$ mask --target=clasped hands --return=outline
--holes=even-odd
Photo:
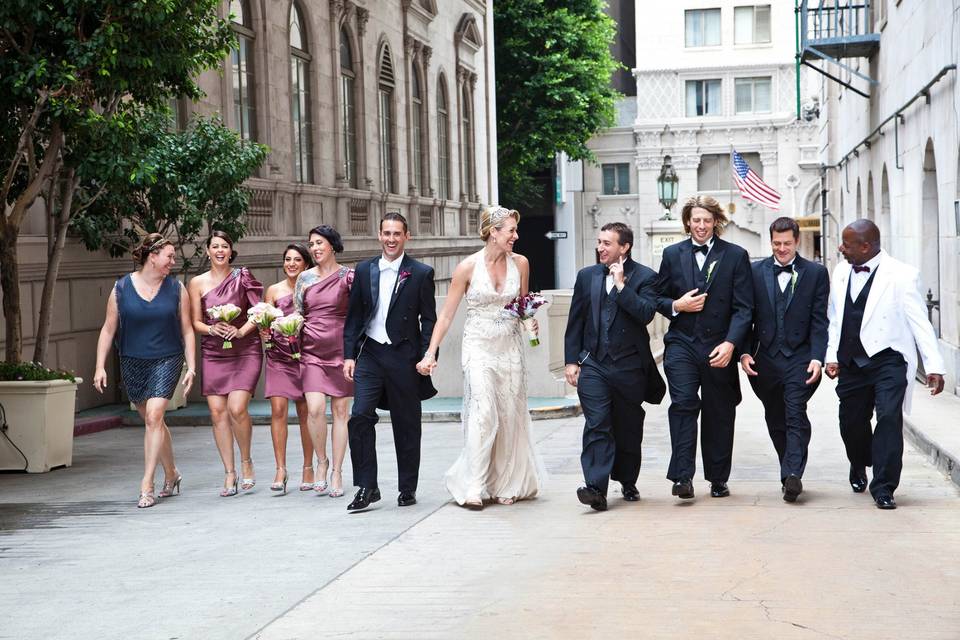
[[[437,367],[437,362],[435,358],[432,354],[428,353],[417,363],[416,368],[417,372],[424,376],[430,376]]]
[[[209,335],[217,336],[229,341],[238,336],[240,332],[238,328],[228,323],[220,321],[215,324],[210,326]]]

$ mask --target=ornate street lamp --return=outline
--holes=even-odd
[[[665,214],[659,219],[664,220],[673,220],[670,209],[677,202],[679,179],[672,165],[670,156],[666,155],[659,175],[657,179],[657,190],[659,201],[665,209]]]

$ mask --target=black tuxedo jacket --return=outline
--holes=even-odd
[[[427,350],[437,318],[433,268],[405,254],[399,269],[398,281],[390,300],[386,323],[386,330],[392,344],[408,350],[411,364],[415,365]],[[380,256],[357,263],[344,330],[344,359],[355,359],[359,356],[366,328],[374,315],[379,298],[380,273],[379,266]],[[429,376],[423,376],[419,386],[421,399],[432,397],[436,393]]]
[[[728,341],[737,347],[743,344],[751,324],[753,305],[753,293],[750,264],[747,252],[741,247],[715,236],[713,246],[706,258],[705,272],[714,265],[703,291],[708,293],[704,308],[698,313],[680,313],[674,316],[671,304],[687,292],[696,288],[694,277],[695,260],[690,239],[669,246],[664,250],[657,283],[657,309],[672,322],[664,339],[666,344],[673,340],[699,338],[707,349],[711,350],[721,342]]]
[[[644,401],[659,404],[665,393],[666,387],[660,375],[650,349],[650,340],[646,327],[656,314],[656,272],[628,258],[624,264],[625,283],[622,291],[612,288],[610,294],[616,302],[616,313],[609,330],[610,342],[609,355],[621,366],[632,364],[621,360],[620,354],[636,352],[626,356],[636,362],[637,367],[644,369],[647,379]],[[580,270],[577,276],[565,333],[565,364],[580,364],[591,354],[597,351],[600,334],[601,305],[604,291],[606,272],[604,265],[598,264]]]
[[[827,307],[830,287],[827,269],[798,255],[793,263],[797,278],[792,284],[788,283],[786,290],[787,297],[785,319],[785,342],[794,352],[809,346],[810,358],[824,362],[828,338]],[[770,349],[776,336],[776,307],[775,298],[778,285],[773,269],[775,262],[772,256],[752,265],[754,304],[753,323],[745,344],[744,353],[748,349],[750,354],[755,355],[760,348]]]

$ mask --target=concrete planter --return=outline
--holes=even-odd
[[[57,466],[71,466],[72,458],[76,388],[83,379],[77,378],[76,382],[61,380],[33,382],[15,381],[0,381],[0,403],[4,407],[8,427],[6,436],[19,447],[28,461],[27,472],[34,473],[46,472]],[[23,470],[25,464],[23,458],[5,437],[0,436],[0,470]]]

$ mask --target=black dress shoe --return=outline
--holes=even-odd
[[[864,467],[855,467],[851,464],[849,475],[849,480],[852,490],[857,493],[862,493],[866,490],[868,483],[866,475],[866,471]]]
[[[717,498],[726,497],[730,495],[729,489],[726,482],[711,482],[711,497]]]
[[[366,509],[371,503],[379,501],[381,497],[379,489],[375,488],[370,489],[362,487],[356,493],[352,502],[347,507],[347,511],[358,511]]]
[[[593,510],[602,511],[607,510],[607,502],[606,497],[598,488],[588,485],[577,489],[577,495],[579,500],[582,504],[590,506]]]
[[[801,480],[797,475],[791,474],[784,480],[783,487],[783,500],[794,504],[803,489]]]
[[[417,503],[415,491],[408,491],[406,492],[400,492],[397,501],[398,506],[402,507],[409,506],[413,505]]]
[[[679,497],[681,499],[694,499],[694,489],[692,481],[688,479],[684,480],[675,481],[672,490],[672,495]]]
[[[896,509],[897,507],[896,503],[892,495],[883,495],[875,498],[875,503],[878,508],[887,510]]]
[[[638,490],[635,484],[628,484],[624,483],[622,486],[622,495],[624,500],[629,501],[640,501],[640,495]]]

